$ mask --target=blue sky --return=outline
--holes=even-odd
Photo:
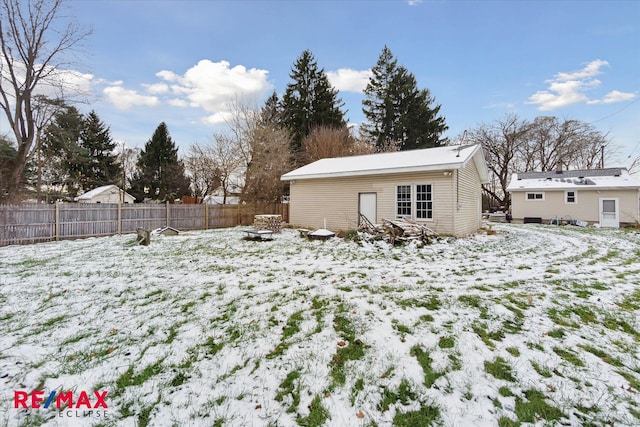
[[[113,138],[141,148],[160,122],[164,121],[183,155],[191,143],[208,143],[214,132],[224,132],[229,105],[235,98],[259,107],[273,91],[283,95],[293,63],[308,48],[339,90],[351,124],[362,123],[361,101],[369,70],[386,44],[401,63],[416,76],[419,87],[431,90],[450,129],[446,135],[453,139],[467,129],[503,118],[509,112],[528,119],[546,115],[589,122],[610,136],[621,152],[606,163],[624,166],[628,155],[640,156],[640,1],[416,1],[399,0],[355,1],[286,1],[264,0],[240,1],[70,0],[69,11],[81,25],[94,29],[83,49],[82,71],[92,95],[90,104],[79,106],[84,112],[93,109],[110,128]]]

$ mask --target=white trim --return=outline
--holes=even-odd
[[[435,199],[434,201],[435,186],[433,182],[421,182],[419,183],[399,183],[395,185],[394,206],[395,218],[399,219],[404,218],[409,218],[414,221],[419,222],[434,222],[434,211]],[[420,185],[430,186],[431,200],[427,201],[431,203],[431,218],[417,218],[417,186]],[[403,186],[409,187],[409,197],[410,195],[409,203],[410,215],[398,215],[398,187]]]
[[[600,225],[603,227],[619,228],[619,222],[620,206],[618,198],[610,197],[603,197],[599,199],[599,211]],[[615,210],[613,218],[604,218],[604,201],[614,201]]]
[[[420,183],[418,184],[414,184],[413,187],[415,197],[413,202],[414,206],[414,220],[419,221],[433,221],[434,205],[434,187],[433,183]],[[431,198],[427,201],[423,201],[426,203],[431,203],[431,208],[426,210],[427,214],[429,212],[431,213],[431,217],[423,218],[418,218],[417,215],[418,211],[417,188],[420,185],[428,186],[431,190],[427,192]]]
[[[394,200],[394,212],[395,218],[407,218],[405,217],[413,218],[415,212],[414,207],[414,195],[413,184],[409,183],[400,183],[395,185]],[[398,193],[399,187],[409,187],[409,204],[408,208],[410,212],[408,215],[403,215],[398,213],[399,202],[398,197]]]
[[[373,224],[377,224],[377,192],[358,192],[358,223],[360,226],[360,215],[364,216]],[[366,200],[372,196],[373,196],[373,218],[369,218],[366,213],[363,207],[364,202],[369,202],[372,200]]]
[[[525,194],[525,201],[530,202],[540,202],[545,200],[545,192],[543,191],[527,191]],[[529,194],[536,195],[541,195],[541,197],[539,198],[534,196],[534,198],[529,198]]]
[[[564,195],[564,200],[565,204],[569,204],[573,205],[578,203],[578,192],[575,190],[565,190]],[[569,196],[569,193],[573,193],[574,202],[573,200],[572,202],[568,200]]]

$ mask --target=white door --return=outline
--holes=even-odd
[[[377,219],[377,193],[359,193],[359,213],[366,217],[372,224],[376,224]],[[360,223],[360,216],[357,222]]]
[[[609,199],[607,198],[600,198],[600,225],[604,227],[619,228],[619,213],[618,198],[613,198]]]

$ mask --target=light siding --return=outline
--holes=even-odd
[[[454,230],[453,234],[458,236],[470,234],[478,230],[481,225],[481,184],[477,168],[474,162],[470,161],[463,169],[458,170],[458,181],[456,191],[456,201],[454,201],[455,210],[454,211]]]
[[[512,191],[512,214],[515,221],[521,221],[526,217],[538,217],[548,221],[555,217],[564,219],[581,220],[597,224],[600,220],[600,211],[599,199],[604,198],[617,198],[619,202],[619,220],[621,224],[625,223],[632,224],[637,223],[640,217],[639,206],[639,190],[601,190],[577,190],[577,203],[573,204],[565,203],[565,190],[551,190]],[[544,193],[544,200],[527,200],[525,195],[529,192]]]
[[[356,177],[343,177],[294,180],[290,185],[290,221],[292,225],[308,228],[327,228],[335,231],[354,229],[358,226],[358,205],[359,193],[377,193],[377,223],[381,223],[383,219],[396,219],[396,186],[401,185],[412,185],[413,191],[418,184],[432,184],[433,220],[416,220],[440,233],[459,236],[469,234],[477,230],[480,224],[480,205],[481,189],[480,180],[474,161],[469,161],[464,169],[459,170],[459,177],[455,171],[439,171],[396,174],[385,174]],[[456,209],[456,189],[460,208]],[[415,191],[411,196],[415,203]],[[456,188],[456,177],[459,181]]]

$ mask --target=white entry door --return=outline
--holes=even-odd
[[[366,217],[372,224],[376,224],[377,219],[377,193],[359,193],[359,213]],[[360,217],[357,222],[360,223]]]
[[[619,228],[619,213],[618,198],[600,198],[600,225],[604,227]]]

